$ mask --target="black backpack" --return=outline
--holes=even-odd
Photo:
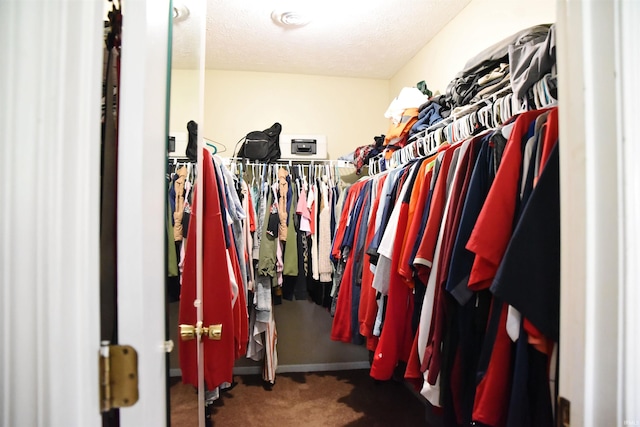
[[[280,159],[281,155],[279,141],[279,137],[281,132],[282,126],[276,122],[269,128],[262,131],[254,131],[250,132],[245,136],[244,141],[238,152],[237,157],[244,158],[250,160],[270,163]]]

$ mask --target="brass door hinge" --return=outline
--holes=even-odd
[[[114,408],[118,408],[131,406],[138,401],[138,379],[137,352],[133,347],[126,345],[109,345],[108,342],[101,345],[99,360],[100,390],[100,406],[101,412],[106,412]]]
[[[570,427],[570,401],[563,397],[558,397],[557,420],[557,427]]]

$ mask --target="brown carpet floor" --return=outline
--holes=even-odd
[[[377,382],[370,378],[368,370],[304,373],[285,373],[276,375],[276,383],[271,389],[265,388],[260,376],[235,376],[237,386],[223,393],[210,409],[210,425],[220,427],[272,427],[296,427],[301,426],[324,427],[347,427],[428,426],[425,416],[428,407],[403,383],[394,381]],[[198,427],[197,395],[193,387],[182,384],[178,379],[174,379],[170,389],[172,427]]]

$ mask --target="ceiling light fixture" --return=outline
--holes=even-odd
[[[311,20],[309,16],[303,12],[286,10],[274,10],[271,14],[271,19],[277,24],[284,27],[301,27],[309,24]]]

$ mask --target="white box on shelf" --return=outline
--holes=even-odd
[[[188,133],[179,131],[170,131],[169,136],[175,138],[174,142],[175,142],[174,150],[169,152],[169,157],[182,157],[186,156],[186,150],[188,142]]]
[[[327,159],[327,142],[326,135],[292,134],[281,134],[280,139],[281,159],[292,160],[318,160]]]

